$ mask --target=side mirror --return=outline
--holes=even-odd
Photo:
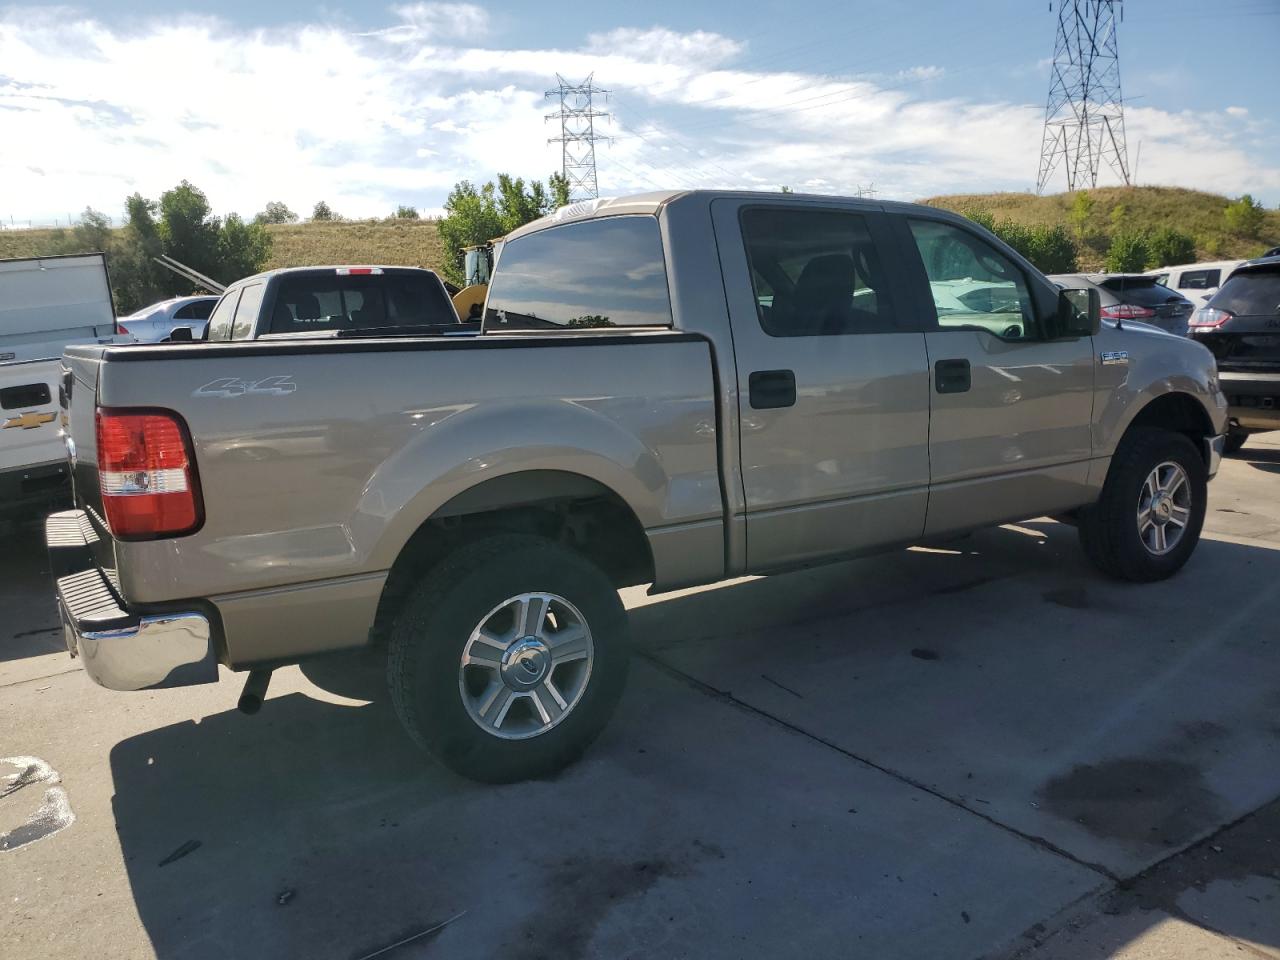
[[[1101,327],[1101,306],[1099,292],[1091,287],[1086,289],[1062,289],[1059,293],[1057,316],[1057,332],[1059,337],[1069,338],[1098,335]]]
[[[172,329],[169,338],[170,342],[192,342],[194,339],[192,330],[189,327],[181,326]]]

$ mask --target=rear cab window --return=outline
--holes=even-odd
[[[656,216],[626,215],[577,222],[551,227],[504,243],[494,271],[485,311],[484,328],[486,332],[565,329],[574,330],[631,327],[671,327],[672,315],[662,244]]]
[[[1205,269],[1201,270],[1184,271],[1180,276],[1177,285],[1177,289],[1202,290],[1215,288],[1220,285],[1221,269]]]
[[[268,329],[270,333],[281,334],[353,330],[372,330],[384,327],[434,326],[458,323],[457,316],[440,281],[433,274],[415,273],[340,274],[332,272],[287,274],[278,281]]]
[[[1142,276],[1104,278],[1099,285],[1126,303],[1147,307],[1161,306],[1172,301],[1178,303],[1180,294],[1158,283],[1156,277]]]

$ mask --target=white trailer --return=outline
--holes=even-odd
[[[0,516],[21,512],[58,499],[66,490],[67,466],[58,399],[62,350],[71,343],[109,343],[115,339],[116,324],[104,254],[93,254],[0,260]]]

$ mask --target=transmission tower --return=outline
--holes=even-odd
[[[595,134],[594,119],[609,116],[606,112],[594,110],[593,95],[603,94],[607,97],[609,91],[594,86],[592,73],[580,84],[571,84],[557,74],[558,89],[547,91],[546,98],[559,98],[559,111],[547,115],[546,119],[560,119],[561,135],[547,141],[562,144],[562,173],[568,181],[571,200],[593,199],[598,197],[598,189],[595,154],[595,142],[608,139]]]
[[[1101,163],[1105,162],[1126,186],[1130,183],[1121,93],[1116,23],[1123,18],[1122,0],[1058,0],[1058,24],[1037,181],[1037,193],[1042,193],[1059,165],[1065,166],[1068,190],[1096,186]]]

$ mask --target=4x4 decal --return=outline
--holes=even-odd
[[[198,388],[192,393],[193,397],[229,398],[250,395],[282,396],[296,392],[297,386],[290,375],[274,375],[254,381],[250,381],[234,377],[218,378]]]

